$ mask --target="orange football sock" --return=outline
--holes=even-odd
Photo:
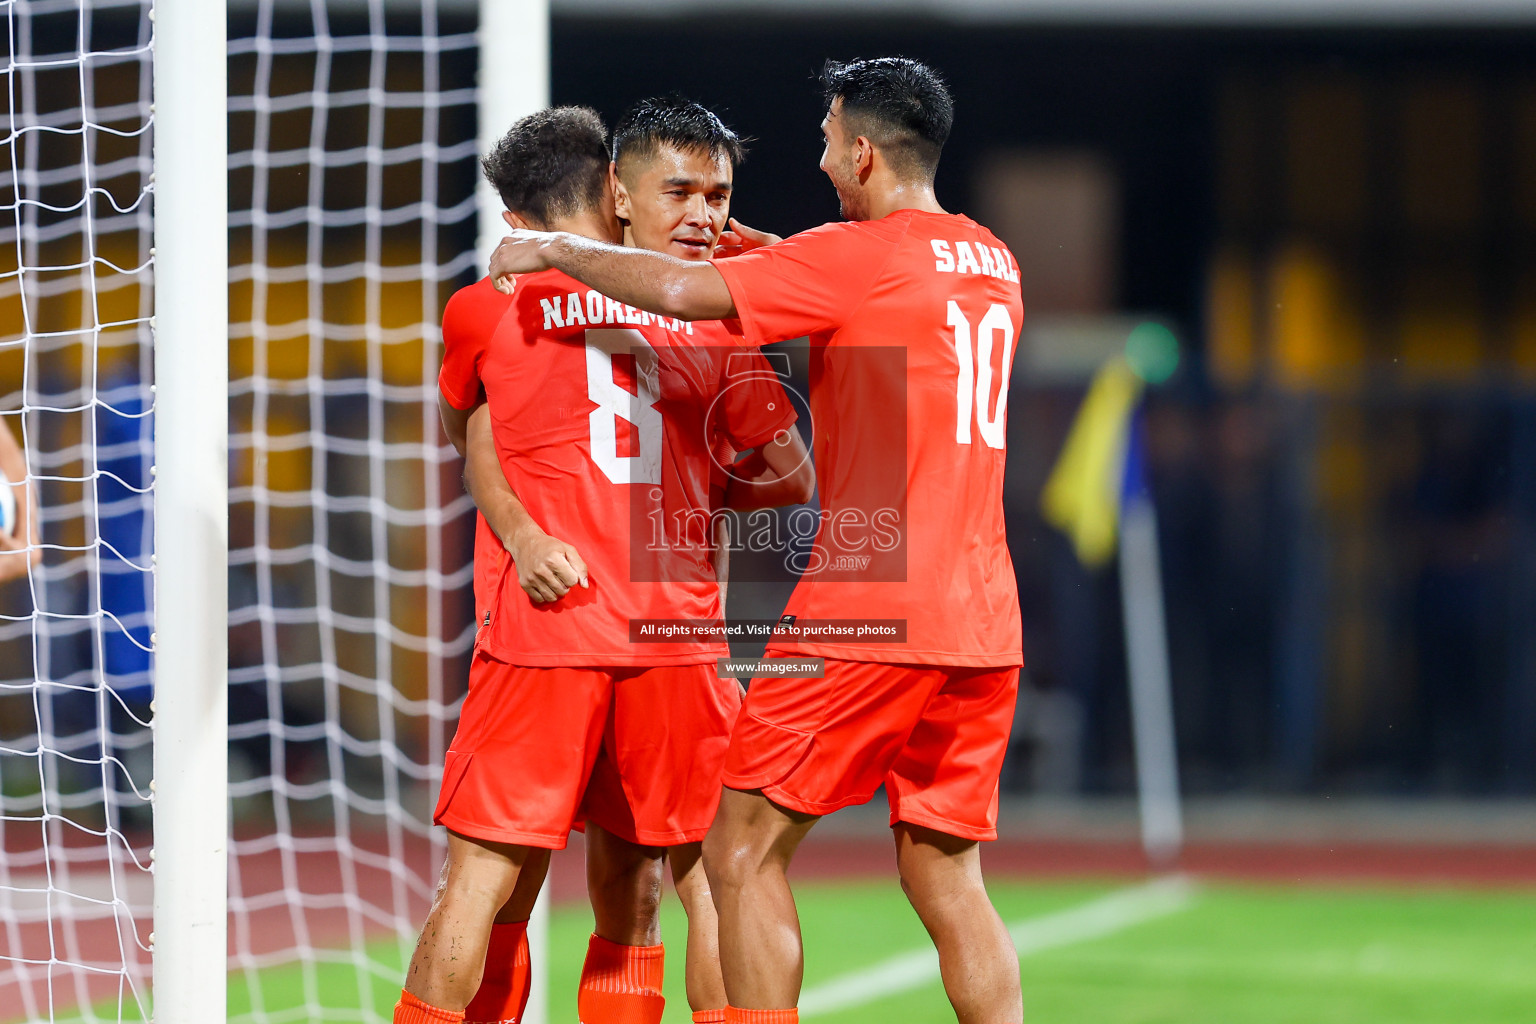
[[[692,1021],[696,1024],[724,1024],[726,1011],[724,1008],[717,1009],[694,1011],[692,1015]]]
[[[426,1003],[407,991],[402,990],[401,997],[394,1010],[393,1024],[439,1024],[445,1022],[456,1024],[464,1019],[464,1013],[438,1008]]]
[[[797,1008],[783,1009],[746,1009],[727,1006],[724,1019],[727,1024],[798,1024],[798,1012]]]
[[[492,926],[481,985],[465,1011],[465,1024],[515,1024],[521,1018],[528,999],[531,982],[530,955],[527,937],[527,921],[496,924]]]
[[[664,966],[664,947],[660,945],[643,947],[619,945],[594,934],[591,938],[578,989],[578,1016],[582,1024],[660,1024],[665,1003],[662,993]]]

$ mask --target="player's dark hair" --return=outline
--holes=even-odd
[[[599,205],[605,190],[608,159],[608,133],[599,115],[588,107],[566,106],[546,109],[519,119],[482,160],[482,173],[500,196],[507,209],[544,228],[555,219],[581,213]]]
[[[723,123],[717,115],[701,104],[675,94],[640,100],[620,118],[613,132],[612,160],[618,165],[629,159],[652,160],[664,144],[685,152],[704,154],[714,159],[726,157],[733,167],[742,163],[746,153],[743,139]]]
[[[913,58],[887,57],[843,62],[827,61],[820,76],[827,110],[837,98],[842,97],[842,114],[858,133],[882,150],[897,172],[932,179],[953,123],[953,101],[943,80],[935,71]]]

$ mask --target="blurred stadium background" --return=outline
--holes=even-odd
[[[1085,954],[1025,980],[1038,1020],[1519,1020],[1536,990],[1521,968],[1536,947],[1536,397],[1536,6],[1514,0],[758,0],[743,2],[552,0],[551,99],[592,105],[611,120],[638,96],[675,90],[707,103],[753,142],[732,211],[747,223],[786,235],[837,216],[834,194],[818,170],[821,61],[899,51],[941,68],[957,96],[957,124],[938,176],[942,201],[994,228],[1022,267],[1027,319],[1010,393],[1008,524],[1024,613],[1026,680],[1005,777],[1004,842],[988,854],[1018,913],[1042,913],[1105,891],[1082,879],[1143,874],[1117,573],[1084,565],[1039,512],[1039,496],[1093,371],[1143,319],[1170,325],[1183,347],[1179,371],[1145,399],[1149,468],[1158,511],[1180,771],[1187,800],[1187,869],[1262,885],[1206,899],[1230,916],[1183,926],[1189,943],[1218,946],[1256,927],[1296,946],[1273,960],[1346,966],[1280,972],[1272,1014],[1244,1011],[1268,952],[1218,974],[1226,994],[1178,1001],[1180,932]],[[445,722],[409,710],[463,692],[469,519],[430,410],[405,391],[433,380],[440,303],[476,276],[473,160],[476,4],[415,2],[231,4],[231,96],[331,90],[442,91],[440,107],[403,102],[375,121],[339,113],[317,140],[303,106],[268,117],[232,103],[230,150],[325,151],[436,140],[383,168],[231,165],[232,208],[260,212],[232,225],[230,261],[295,271],[231,285],[231,376],[275,380],[257,417],[251,392],[232,394],[232,546],[264,553],[231,566],[231,607],[256,609],[230,631],[234,775],[286,777],[236,803],[236,831],[325,827],[330,779],[381,798],[391,773],[327,746],[337,730],[366,744],[390,734],[412,763],[436,765]],[[78,485],[65,482],[92,417],[37,417],[28,427],[45,507],[46,564],[37,585],[62,615],[89,602]],[[0,678],[119,676],[128,709],[145,667],[128,646],[116,657],[58,618],[35,645],[22,586],[1,587]],[[827,908],[848,892],[851,928],[883,919],[861,887],[831,881],[887,870],[883,815],[852,811],[827,822],[806,870]],[[325,57],[306,47],[269,59],[243,39],[311,36],[322,26],[334,39],[426,35],[452,41],[439,52],[392,55],[384,82],[367,48]],[[324,652],[344,677],[389,679],[390,701],[295,668],[316,660],[332,625],[282,611],[316,606],[320,577],[331,609],[388,622],[390,641],[356,631]],[[141,346],[101,347],[99,388],[131,413],[147,394]],[[445,588],[282,561],[317,542],[345,559],[444,575]],[[557,946],[581,934],[579,857],[564,856],[554,872]],[[434,279],[313,282],[297,268],[323,265],[436,266]],[[70,395],[90,361],[64,348],[30,367],[32,394]],[[98,49],[131,45],[143,29],[137,10],[104,5],[93,21]],[[415,463],[308,446],[319,432],[413,446]],[[14,427],[22,400],[23,349],[0,345],[0,419]],[[1381,933],[1313,936],[1295,905],[1385,923]],[[776,615],[783,581],[734,586],[733,615]],[[0,733],[10,742],[38,727],[32,698],[0,696]],[[399,216],[319,227],[304,210],[354,211],[363,193]],[[107,536],[145,535],[122,496],[96,494]],[[1426,1001],[1407,979],[1448,958],[1470,966]],[[318,520],[302,502],[258,515],[264,496],[317,490],[337,505]],[[1497,888],[1454,909],[1412,902],[1428,886]],[[122,480],[142,481],[136,419],[116,450]],[[391,795],[420,814],[434,783],[430,771]],[[870,949],[898,952],[924,941],[895,923]],[[425,516],[380,527],[369,498]],[[142,598],[121,597],[125,633],[146,628]],[[1368,884],[1369,890],[1268,889],[1295,881]],[[1367,978],[1385,973],[1406,985],[1373,1002]],[[9,771],[5,793],[24,805],[29,775]],[[1379,953],[1399,931],[1421,960]],[[50,299],[59,324],[74,316],[67,286]],[[123,266],[137,261],[138,236],[125,233],[119,243]],[[413,890],[394,911],[410,916],[426,896]],[[837,976],[842,966],[817,962],[808,981]],[[20,313],[4,312],[6,339],[20,336]],[[295,983],[313,1005],[314,974]],[[146,300],[130,288],[124,318]]]
[[[1536,631],[1524,628],[1536,603],[1536,115],[1536,30],[1478,23],[1475,5],[1444,4],[1421,24],[1390,18],[1393,4],[1358,5],[1362,24],[1300,4],[1252,4],[1275,11],[1276,23],[1221,25],[1221,5],[1203,5],[1214,25],[1158,18],[1159,3],[1100,5],[1125,16],[1073,23],[1070,5],[1046,6],[1055,17],[1024,18],[1032,4],[901,5],[748,3],[745,13],[692,4],[554,3],[552,27],[552,101],[589,104],[613,119],[639,94],[675,90],[700,98],[757,141],[738,179],[737,215],[785,235],[836,216],[835,198],[817,168],[819,99],[812,76],[826,56],[910,52],[946,71],[961,108],[939,177],[946,201],[997,228],[1024,266],[1029,328],[1011,398],[1009,527],[1026,613],[1030,687],[1064,724],[1021,753],[1012,789],[1124,793],[1131,787],[1124,676],[1114,574],[1083,571],[1062,539],[1039,520],[1037,497],[1094,364],[1092,321],[1124,315],[1161,317],[1174,326],[1189,356],[1179,375],[1149,401],[1152,474],[1160,511],[1182,765],[1190,793],[1536,794]],[[302,172],[271,181],[268,210],[302,207],[310,184]],[[464,159],[443,170],[443,189],[468,196],[474,167]],[[400,170],[401,200],[399,206],[418,189],[417,168]],[[403,225],[385,245],[416,245],[415,225]],[[346,34],[349,4],[335,4],[331,32]],[[481,268],[467,265],[449,287],[469,282]],[[452,31],[453,4],[443,3],[441,31]],[[472,221],[463,221],[461,248],[472,248]],[[285,71],[308,88],[311,68]],[[271,308],[271,323],[298,319]]]

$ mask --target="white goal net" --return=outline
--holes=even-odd
[[[435,411],[439,312],[450,291],[474,278],[477,37],[467,4],[254,0],[229,4],[230,380],[230,1020],[388,1020],[442,859],[429,814],[472,643],[469,546],[473,515]],[[40,512],[42,563],[0,588],[0,1021],[135,1020],[150,1016],[150,703],[153,373],[151,4],[137,0],[0,0],[8,105],[0,172],[0,421],[21,443]]]
[[[136,1018],[146,1005],[149,958],[149,693],[150,517],[151,247],[151,35],[137,3],[34,0],[0,3],[6,49],[3,68],[8,107],[0,152],[0,422],[24,448],[28,485],[36,500],[43,559],[0,586],[0,1019]]]
[[[456,696],[462,692],[473,628],[468,596],[471,511],[440,429],[435,401],[440,309],[454,286],[474,276],[476,159],[473,25],[443,25],[432,2],[392,16],[380,0],[329,14],[325,4],[277,4],[264,0],[230,23],[231,282],[231,785],[234,837],[231,865],[231,1020],[388,1020],[441,862],[429,818]]]

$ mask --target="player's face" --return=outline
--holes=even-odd
[[[663,145],[651,161],[625,166],[616,184],[618,217],[628,221],[633,245],[690,260],[709,259],[729,217],[733,173],[729,158]]]
[[[856,143],[857,137],[850,137],[841,114],[842,98],[837,96],[833,101],[821,125],[824,138],[824,150],[820,164],[821,169],[828,175],[839,197],[841,213],[846,220],[854,221],[867,219],[867,208],[858,178]]]

